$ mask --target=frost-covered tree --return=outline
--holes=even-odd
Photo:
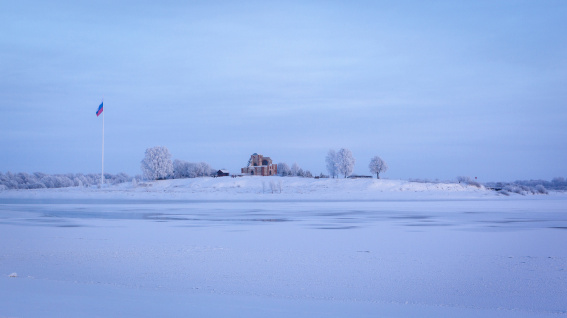
[[[173,163],[171,159],[171,155],[169,151],[166,147],[160,146],[155,147],[146,149],[145,156],[141,163],[141,169],[145,179],[152,180],[161,180],[169,178],[173,175]]]
[[[195,163],[195,173],[197,177],[206,177],[210,176],[215,172],[208,163],[205,162]]]
[[[14,174],[9,172],[5,174],[0,173],[0,188],[9,189],[29,189],[52,188],[74,187],[94,185],[99,184],[100,180],[100,174],[95,174],[84,175],[82,174],[60,174],[50,175],[38,172],[32,174],[24,173],[20,173]],[[126,174],[121,173],[117,175],[105,174],[105,179],[114,184],[121,183],[130,178]]]
[[[173,177],[177,179],[182,178],[192,178],[210,176],[215,172],[208,163],[204,162],[196,163],[187,162],[182,160],[178,160],[176,159],[173,163]]]
[[[380,173],[385,172],[387,171],[388,167],[388,166],[385,161],[384,161],[378,156],[374,156],[371,160],[369,164],[369,168],[371,173],[375,173],[377,175],[377,179],[380,179]]]
[[[338,173],[337,166],[337,155],[336,151],[331,149],[327,154],[326,159],[326,167],[329,174],[332,178],[336,177]]]
[[[280,176],[287,176],[291,175],[291,171],[290,166],[285,163],[282,162],[277,164],[277,174]]]
[[[198,163],[189,163],[187,167],[187,174],[189,178],[194,178],[199,177],[199,168]]]
[[[175,179],[188,178],[189,178],[188,168],[190,163],[186,161],[175,159],[173,162],[173,176]]]
[[[336,161],[337,170],[339,173],[344,174],[345,178],[350,175],[352,174],[354,167],[355,163],[355,159],[352,154],[352,152],[348,149],[342,148],[337,152]]]
[[[291,167],[291,175],[294,176],[298,176],[301,169],[297,163],[293,163]]]

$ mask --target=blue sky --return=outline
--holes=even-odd
[[[209,162],[213,167],[238,172],[254,151],[270,157],[276,162],[296,163],[315,174],[325,171],[325,155],[329,149],[350,148],[356,159],[355,173],[367,174],[371,156],[380,155],[391,167],[384,177],[450,179],[460,175],[477,177],[482,181],[567,177],[567,104],[567,2],[563,1],[298,1],[162,1],[5,1],[0,11],[0,110],[0,171],[63,173],[100,171],[102,119],[94,114],[103,97],[105,105],[105,172],[138,174],[146,147],[167,146],[175,159]]]

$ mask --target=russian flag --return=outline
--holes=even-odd
[[[101,102],[101,104],[99,106],[98,110],[96,112],[97,118],[103,111],[103,102]]]

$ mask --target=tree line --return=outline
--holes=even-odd
[[[277,174],[280,176],[292,176],[305,177],[309,178],[313,177],[312,173],[308,170],[305,170],[300,167],[297,163],[292,164],[291,168],[287,163],[283,162],[281,162],[277,164]]]
[[[39,172],[30,174],[25,172],[15,173],[8,172],[4,174],[5,173],[0,172],[0,190],[9,189],[32,189],[55,188],[99,186],[102,178],[100,174],[83,174],[79,173],[75,174],[47,174]],[[114,174],[105,173],[104,176],[105,182],[109,184],[117,184],[131,181],[133,179],[130,176],[124,173]]]
[[[200,177],[209,176],[214,176],[217,171],[205,162],[195,163],[179,160],[172,160],[172,156],[167,148],[163,146],[158,146],[146,149],[144,158],[141,162],[141,168],[144,178],[148,180],[157,180]],[[352,174],[356,160],[349,149],[341,148],[339,151],[329,150],[326,159],[326,167],[331,177],[335,178],[340,174],[346,178]],[[277,163],[277,175],[282,176],[314,177],[309,170],[302,169],[296,162],[290,166],[284,162]],[[380,174],[388,171],[388,166],[385,161],[378,156],[374,156],[370,161],[369,166],[369,171],[380,178]]]

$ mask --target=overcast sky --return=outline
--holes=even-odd
[[[384,177],[450,179],[460,175],[478,177],[481,182],[567,176],[567,0],[509,1],[123,1],[50,1],[4,0],[0,6],[0,172],[99,173],[101,164],[102,118],[94,113],[104,97],[105,133],[105,172],[138,175],[146,147],[167,146],[175,159],[209,162],[214,168],[239,172],[254,151],[272,158],[276,162],[296,163],[315,174],[325,171],[325,156],[329,149],[349,148],[356,159],[355,174],[367,174],[371,156],[380,155],[391,167]]]

